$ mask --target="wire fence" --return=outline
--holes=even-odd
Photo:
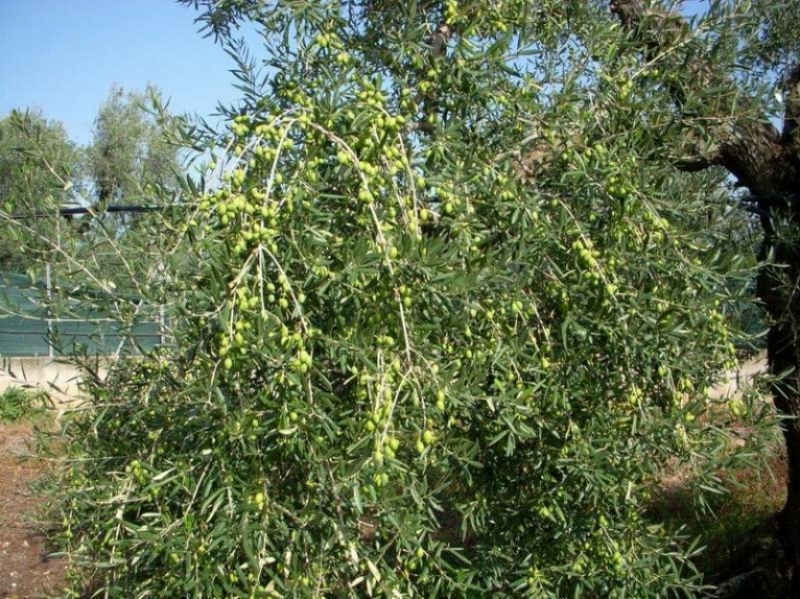
[[[137,310],[131,323],[124,323],[104,311],[86,298],[69,297],[59,303],[62,309],[54,312],[51,300],[55,291],[48,272],[44,280],[33,280],[25,275],[0,272],[0,357],[24,357],[66,355],[81,353],[103,356],[137,353],[149,350],[164,343],[165,322],[162,314],[151,309]]]

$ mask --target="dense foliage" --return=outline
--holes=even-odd
[[[705,390],[736,357],[724,310],[738,301],[748,279],[726,247],[730,198],[720,173],[684,175],[665,167],[665,159],[682,151],[671,103],[658,82],[625,51],[625,37],[602,10],[583,3],[472,2],[350,3],[317,1],[237,4],[262,32],[267,59],[260,70],[240,51],[238,68],[245,96],[220,135],[192,132],[194,145],[208,144],[214,157],[183,230],[197,262],[192,272],[172,271],[165,256],[157,280],[175,293],[175,344],[142,360],[127,361],[89,385],[93,403],[67,426],[71,464],[63,485],[63,543],[77,560],[75,591],[87,580],[106,597],[569,597],[656,597],[700,584],[685,559],[692,546],[642,517],[650,491],[668,462],[725,455],[724,410],[710,422]]]

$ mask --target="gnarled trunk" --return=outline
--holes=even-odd
[[[800,241],[800,227],[795,213],[780,225],[765,226],[764,254],[771,253],[770,262],[760,268],[758,284],[758,293],[773,321],[768,334],[768,355],[771,373],[774,378],[771,387],[774,402],[779,414],[787,418],[782,423],[788,458],[788,477],[787,500],[780,519],[779,538],[793,567],[800,564]],[[795,195],[794,204],[798,203]]]
[[[761,253],[762,265],[758,279],[758,296],[772,321],[767,343],[774,403],[780,415],[785,417],[782,426],[787,448],[789,470],[788,497],[779,522],[778,538],[785,551],[785,574],[792,578],[794,587],[800,586],[800,64],[786,75],[784,90],[785,111],[782,131],[778,131],[765,116],[752,109],[752,100],[745,97],[732,79],[692,44],[684,43],[693,34],[686,21],[676,14],[646,6],[642,0],[611,0],[611,9],[629,33],[630,39],[648,59],[674,66],[684,76],[665,82],[678,108],[684,110],[691,101],[691,110],[713,125],[709,131],[712,143],[694,147],[694,155],[675,166],[687,170],[701,170],[715,165],[724,167],[751,193],[764,233]]]

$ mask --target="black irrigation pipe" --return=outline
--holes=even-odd
[[[162,212],[177,208],[193,208],[196,204],[174,204],[176,205],[158,206],[144,206],[128,205],[110,206],[100,212],[86,207],[60,208],[57,215],[67,218],[77,215],[86,215],[84,214],[96,215],[104,213],[141,213]],[[36,212],[29,214],[25,214],[9,215],[12,220],[21,220],[45,218],[52,215],[52,213],[42,212]]]

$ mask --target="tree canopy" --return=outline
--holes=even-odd
[[[91,143],[82,148],[69,139],[61,124],[48,121],[39,113],[14,111],[0,123],[0,196],[3,201],[3,269],[20,272],[41,267],[45,262],[64,265],[58,276],[66,286],[84,285],[86,278],[111,282],[118,289],[142,294],[136,287],[141,274],[156,266],[164,246],[163,231],[154,232],[152,227],[162,220],[150,213],[176,204],[183,182],[182,165],[177,146],[170,139],[170,134],[178,125],[178,119],[169,112],[157,90],[149,87],[145,92],[129,92],[113,87],[105,103],[99,108]]]
[[[698,147],[714,167],[708,123],[712,93],[698,97],[689,84],[706,71],[652,47],[661,37],[635,38],[624,8],[581,2],[283,2],[186,0],[232,53],[243,94],[222,130],[195,128],[186,141],[213,156],[195,190],[192,216],[163,222],[183,234],[197,263],[190,273],[164,262],[146,283],[171,283],[175,343],[144,360],[128,361],[88,388],[94,402],[68,427],[70,468],[63,485],[64,549],[86,559],[81,572],[108,597],[415,597],[658,597],[700,591],[702,579],[689,562],[695,545],[645,516],[650,495],[667,465],[684,462],[715,468],[734,461],[727,422],[742,419],[755,428],[764,413],[713,403],[706,391],[735,360],[736,334],[725,312],[747,293],[751,275],[726,245],[738,196],[729,189],[724,168],[678,169],[674,165],[696,164]],[[249,52],[232,38],[236,23],[252,25],[262,34],[263,47]],[[699,30],[725,40],[727,21],[711,14]],[[674,39],[694,51],[707,41],[701,34]],[[715,478],[698,473],[698,505]],[[718,104],[730,108],[737,98],[722,93]],[[673,35],[668,14],[659,33]]]
[[[72,186],[81,179],[82,151],[69,139],[61,124],[47,120],[38,112],[13,111],[0,121],[0,197],[2,218],[0,222],[0,269],[24,271],[35,263],[41,252],[49,249],[48,239],[58,227],[58,208],[74,200],[76,193]],[[24,216],[27,227],[14,226],[10,219]]]
[[[150,189],[174,179],[179,170],[176,148],[169,143],[164,131],[170,124],[157,121],[158,116],[148,109],[152,100],[160,104],[160,93],[154,88],[148,88],[144,93],[126,92],[121,88],[113,87],[107,100],[100,108],[95,123],[93,139],[88,151],[87,169],[92,179],[98,211],[102,212],[108,206],[123,200],[128,203],[140,203]],[[161,118],[171,119],[168,114],[162,113]]]

